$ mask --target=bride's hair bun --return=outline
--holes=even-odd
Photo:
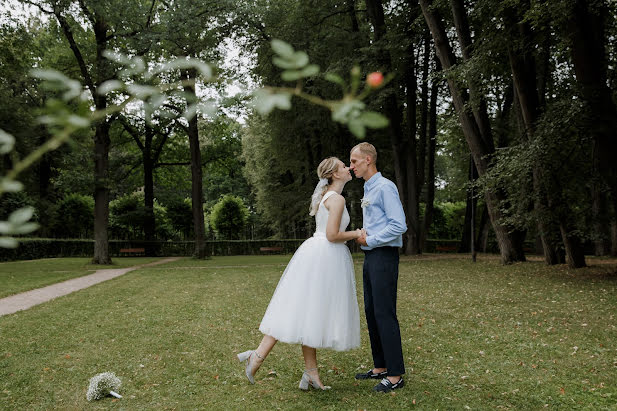
[[[335,157],[328,157],[320,163],[317,169],[317,174],[320,180],[315,189],[312,198],[310,209],[310,214],[311,216],[315,215],[322,198],[326,191],[329,184],[332,184],[332,180],[333,174],[339,169],[339,159]]]
[[[328,184],[332,184],[332,177],[334,173],[338,170],[339,164],[339,159],[336,157],[329,157],[321,161],[317,169],[317,174],[320,179],[324,178],[328,180]]]

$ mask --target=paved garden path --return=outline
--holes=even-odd
[[[177,260],[181,257],[170,257],[150,263],[119,269],[105,269],[99,270],[91,274],[54,284],[41,288],[17,294],[0,299],[0,316],[14,313],[48,301],[114,278],[143,267],[157,265]]]

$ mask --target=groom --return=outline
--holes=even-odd
[[[366,316],[374,364],[374,368],[365,373],[356,374],[356,379],[382,379],[373,389],[378,392],[388,392],[405,386],[401,375],[405,373],[399,325],[396,313],[396,304],[399,257],[399,249],[402,245],[402,234],[407,230],[404,213],[396,185],[378,172],[376,167],[377,153],[375,147],[369,143],[364,142],[353,147],[350,153],[350,168],[358,178],[364,178],[364,196],[361,204],[363,212],[363,225],[366,233],[356,240],[364,251],[365,255],[363,270],[364,300]]]

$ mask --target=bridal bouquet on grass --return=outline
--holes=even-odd
[[[87,393],[87,401],[97,400],[109,395],[111,395],[117,398],[122,398],[122,396],[116,392],[121,386],[121,380],[112,372],[105,372],[96,375],[90,379],[90,381]]]

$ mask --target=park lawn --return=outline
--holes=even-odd
[[[99,269],[128,267],[146,263],[157,260],[157,258],[122,257],[113,259],[113,265],[103,266],[90,264],[90,258],[53,258],[7,262],[0,263],[0,298],[45,286],[92,273]]]
[[[466,409],[536,409],[544,407],[566,409],[614,409],[617,399],[617,260],[589,259],[592,267],[573,271],[564,266],[548,267],[539,261],[503,266],[496,257],[481,256],[475,265],[463,256],[401,258],[398,311],[407,371],[405,389],[384,395],[370,392],[375,382],[355,382],[352,376],[371,367],[370,347],[362,318],[362,347],[348,352],[318,351],[322,380],[333,388],[326,392],[300,392],[297,386],[303,367],[300,346],[278,343],[257,376],[255,385],[248,384],[235,354],[256,347],[261,338],[258,325],[289,256],[256,257],[218,257],[205,261],[187,260],[141,269],[42,305],[0,319],[0,404],[7,409],[219,409]],[[88,405],[85,397],[89,378],[103,371],[114,371],[123,381],[121,401],[108,398]],[[355,259],[359,298],[362,292],[361,256]]]

